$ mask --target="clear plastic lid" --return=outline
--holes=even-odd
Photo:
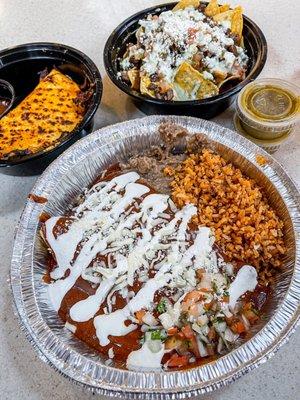
[[[280,79],[267,78],[257,80],[252,82],[243,88],[238,97],[237,102],[237,113],[243,124],[245,129],[251,134],[251,127],[257,131],[261,130],[264,132],[283,132],[290,129],[294,126],[300,115],[300,88],[293,84]],[[254,133],[255,137],[257,132]]]

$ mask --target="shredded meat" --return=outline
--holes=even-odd
[[[167,123],[162,123],[160,127],[159,128],[159,133],[162,140],[166,145],[175,145],[184,138],[186,138],[188,134],[188,131],[184,128],[178,125],[172,123],[166,122]]]

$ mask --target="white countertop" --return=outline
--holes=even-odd
[[[132,14],[146,7],[164,2],[164,0],[50,0],[46,1],[30,0],[0,0],[0,22],[1,26],[0,49],[19,44],[40,41],[59,42],[73,46],[81,50],[91,57],[100,69],[104,84],[102,103],[96,115],[96,128],[143,115],[135,109],[130,100],[117,89],[108,79],[103,68],[102,53],[106,39],[113,29],[123,20]],[[0,285],[1,289],[0,300],[0,399],[35,400],[92,399],[96,397],[89,393],[83,395],[82,390],[66,380],[39,359],[19,328],[18,321],[12,314],[12,301],[7,281],[10,264],[14,230],[29,192],[37,177],[14,177],[0,174],[0,256],[1,264]],[[246,14],[258,24],[264,32],[268,41],[269,51],[267,63],[261,76],[278,77],[300,84],[300,23],[300,2],[288,0],[241,0],[230,3],[243,5]],[[300,387],[299,373],[300,367],[299,347],[300,343],[300,328],[290,340],[271,360],[224,389],[204,397],[208,400],[260,399],[269,400],[294,400],[299,397]],[[300,184],[300,139],[299,130],[275,155],[296,182]],[[232,128],[233,110],[231,108],[214,120],[219,123]]]

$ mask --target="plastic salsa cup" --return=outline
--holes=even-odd
[[[236,129],[242,134],[268,150],[276,151],[277,147],[293,132],[296,123],[300,115],[300,88],[288,82],[278,79],[267,78],[254,81],[244,87],[237,98],[235,124]]]

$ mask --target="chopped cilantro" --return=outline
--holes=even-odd
[[[167,337],[166,331],[163,329],[159,329],[151,331],[151,340],[159,340],[164,341]]]
[[[214,321],[215,322],[220,323],[224,322],[225,318],[226,317],[223,317],[219,316],[215,318]]]
[[[220,293],[218,289],[217,283],[214,281],[212,281],[212,288],[214,292],[218,295],[220,295]]]
[[[156,309],[158,312],[158,313],[162,314],[162,313],[166,312],[166,300],[164,299],[162,299],[157,306]]]
[[[228,287],[231,283],[231,280],[230,279],[226,274],[225,277],[227,285]]]
[[[216,282],[214,281],[212,281],[212,288],[214,292],[217,292],[218,288]]]

